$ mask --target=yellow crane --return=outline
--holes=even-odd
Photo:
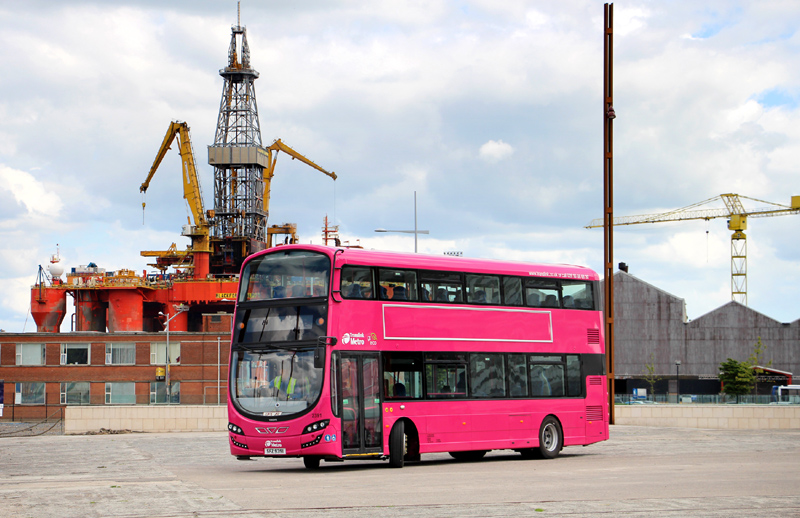
[[[157,169],[176,137],[179,142],[179,153],[182,161],[183,195],[189,206],[192,216],[193,222],[184,227],[183,235],[189,236],[192,240],[191,250],[198,252],[210,252],[210,224],[208,218],[213,217],[213,211],[206,213],[203,207],[203,200],[192,147],[189,128],[185,122],[173,121],[169,127],[147,177],[140,187],[140,192],[145,193]],[[144,201],[141,206],[145,207]]]
[[[302,162],[336,180],[338,176],[333,172],[329,172],[282,142],[281,139],[276,139],[271,145],[266,148],[268,156],[267,164],[263,171],[264,190],[263,201],[263,209],[267,215],[269,212],[269,201],[270,197],[271,181],[273,177],[278,153],[281,151]]]
[[[692,220],[708,220],[724,217],[728,219],[728,229],[732,231],[731,240],[731,285],[732,299],[747,306],[747,249],[746,242],[747,218],[768,217],[796,214],[800,214],[800,196],[792,196],[790,206],[760,200],[737,194],[722,194],[712,198],[678,209],[658,214],[625,216],[613,218],[613,226]],[[585,228],[594,228],[603,227],[603,218],[593,219]],[[749,210],[745,208],[742,199],[766,205]],[[725,208],[700,208],[718,200],[724,202]]]

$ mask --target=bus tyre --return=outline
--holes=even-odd
[[[390,434],[389,443],[390,457],[389,455],[390,465],[393,468],[402,468],[404,465],[405,449],[406,440],[404,430],[404,423],[403,420],[396,422]]]
[[[318,469],[320,465],[320,461],[321,461],[320,457],[309,456],[305,456],[303,459],[304,466],[309,469]]]
[[[539,433],[539,452],[544,459],[553,459],[558,455],[563,445],[563,437],[561,427],[557,419],[552,416],[547,416],[542,422]]]

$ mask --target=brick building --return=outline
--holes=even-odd
[[[128,405],[181,404],[194,405],[226,403],[227,371],[232,315],[228,313],[203,314],[201,331],[170,332],[168,348],[166,332],[136,332],[0,333],[0,382],[4,383],[5,406],[2,419],[27,420],[59,416],[64,405]]]

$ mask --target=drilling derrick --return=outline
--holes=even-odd
[[[246,256],[266,247],[266,230],[268,214],[264,204],[265,187],[264,170],[268,163],[268,152],[262,145],[254,82],[260,74],[250,66],[250,57],[245,28],[238,23],[233,27],[228,56],[228,65],[219,71],[224,80],[214,144],[208,147],[209,164],[214,167],[214,209],[215,215],[212,231],[213,256],[212,261],[215,270],[228,270],[238,273],[238,267]]]

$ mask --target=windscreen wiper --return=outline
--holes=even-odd
[[[258,342],[259,341],[260,342],[263,337],[263,334],[267,326],[268,322],[269,315],[271,311],[272,307],[269,307],[263,321],[262,322],[262,327]]]

